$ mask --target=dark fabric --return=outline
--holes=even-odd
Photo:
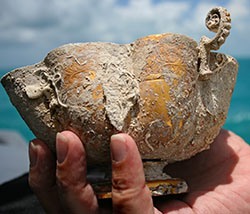
[[[10,181],[0,185],[0,214],[16,214],[14,213],[23,214],[40,214],[45,213],[39,203],[35,196],[31,190],[28,184],[28,175],[27,173],[22,176]]]

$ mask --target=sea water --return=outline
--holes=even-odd
[[[239,71],[236,84],[231,103],[227,119],[224,128],[231,130],[239,135],[249,143],[250,143],[250,59],[242,59],[238,59],[239,65]],[[1,84],[0,85],[0,130],[13,130],[19,132],[24,138],[28,142],[35,137],[34,136],[20,116],[17,111],[14,107],[10,102],[8,97]],[[0,69],[0,78],[6,73],[12,70],[12,68],[8,69]]]

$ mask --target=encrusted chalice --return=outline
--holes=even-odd
[[[226,119],[231,97],[235,84],[238,68],[236,60],[230,56],[220,53],[211,52],[211,50],[218,50],[229,34],[231,26],[230,14],[223,7],[216,7],[209,12],[206,19],[206,27],[215,33],[214,38],[202,37],[199,44],[187,36],[171,33],[152,35],[138,39],[130,44],[100,43],[102,42],[68,44],[55,49],[48,53],[44,60],[37,64],[16,69],[5,75],[1,81],[9,96],[11,101],[37,138],[47,143],[51,150],[55,152],[55,134],[64,130],[71,130],[79,136],[83,143],[87,152],[88,173],[97,195],[101,198],[110,197],[110,183],[111,177],[109,144],[111,135],[122,132],[130,134],[136,142],[142,158],[147,183],[153,195],[176,194],[186,192],[189,188],[184,180],[168,176],[163,169],[167,164],[187,159],[208,148],[218,134]]]

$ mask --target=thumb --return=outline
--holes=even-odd
[[[141,159],[138,149],[133,139],[129,135],[125,134],[118,134],[112,136],[110,145],[111,149],[112,165],[112,201],[113,205],[114,213],[143,213],[147,214],[148,213],[152,214],[154,211],[152,199],[151,194],[148,188],[145,183],[145,178],[143,169],[143,165]]]

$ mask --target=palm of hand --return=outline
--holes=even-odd
[[[190,192],[177,200],[170,200],[166,202],[158,201],[157,204],[160,210],[176,213],[180,213],[176,210],[182,211],[185,213],[190,213],[194,212],[199,213],[246,213],[246,211],[250,212],[250,189],[249,187],[250,171],[249,165],[250,161],[250,148],[241,138],[230,132],[223,130],[215,140],[210,149],[199,154],[189,160],[169,165],[165,170],[174,177],[180,177],[188,181],[190,188]]]

